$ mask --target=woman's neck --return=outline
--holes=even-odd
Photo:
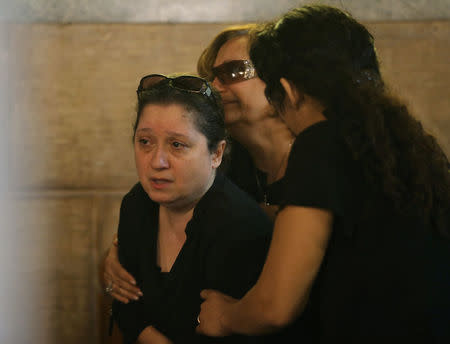
[[[194,208],[185,212],[174,212],[167,208],[160,205],[159,214],[158,239],[157,240],[157,264],[161,269],[162,272],[167,272],[171,271],[173,265],[182,248],[186,241],[187,237],[185,229],[188,223],[192,217]]]
[[[287,159],[290,149],[295,137],[291,131],[286,126],[279,117],[270,117],[252,124],[246,123],[239,123],[228,129],[231,136],[243,145],[247,150],[251,156],[256,167],[267,174],[269,184],[279,179],[284,175]]]
[[[184,234],[187,223],[191,220],[194,211],[194,207],[187,209],[183,211],[174,211],[171,209],[160,205],[159,212],[159,217],[160,229],[166,230],[171,232],[175,233]]]

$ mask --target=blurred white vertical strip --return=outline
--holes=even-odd
[[[0,342],[5,343],[15,343],[22,339],[18,322],[19,315],[23,310],[22,303],[17,288],[20,288],[20,279],[18,271],[19,262],[14,259],[19,245],[16,234],[14,230],[14,223],[11,211],[13,210],[11,195],[9,188],[8,163],[10,154],[14,154],[10,151],[8,126],[9,120],[9,98],[10,94],[7,86],[13,73],[8,67],[11,53],[8,46],[9,38],[9,26],[2,22],[0,26],[0,127],[0,245],[0,273],[2,277],[0,281]],[[27,321],[25,316],[22,321]]]
[[[11,94],[8,85],[15,72],[9,69],[11,54],[9,47],[10,26],[4,23],[0,23],[0,118],[0,234],[0,273],[2,277],[0,281],[0,343],[18,343],[26,338],[22,336],[29,320],[24,307],[23,288],[27,281],[20,276],[21,262],[16,250],[20,250],[20,242],[18,233],[14,229],[15,223],[12,213],[14,209],[10,188],[11,176],[8,172],[8,163],[10,155],[14,154],[11,150],[9,138],[11,134],[8,129],[9,125],[10,101]]]
[[[47,322],[45,314],[45,302],[49,294],[46,290],[46,276],[40,268],[46,264],[45,247],[36,244],[36,238],[42,235],[33,220],[34,212],[26,195],[26,189],[19,192],[21,180],[33,171],[17,171],[11,164],[12,158],[20,160],[19,151],[12,142],[12,138],[19,136],[26,141],[27,134],[12,124],[12,116],[14,104],[25,100],[23,94],[17,94],[17,82],[21,77],[21,65],[28,59],[20,54],[16,49],[15,24],[0,20],[0,277],[0,343],[9,343],[13,344],[26,343],[49,343]],[[26,121],[27,114],[20,114],[19,122]],[[4,8],[0,2],[0,13]],[[46,241],[39,239],[39,244]]]

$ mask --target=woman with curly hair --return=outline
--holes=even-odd
[[[448,159],[433,137],[427,133],[402,103],[392,96],[381,78],[372,36],[365,27],[343,11],[327,6],[305,6],[289,11],[280,19],[257,30],[251,43],[250,55],[259,77],[266,83],[265,95],[296,136],[289,158],[284,180],[287,186],[280,211],[277,216],[271,246],[262,272],[255,286],[242,299],[237,300],[213,290],[204,290],[201,295],[205,300],[200,309],[198,332],[221,337],[236,333],[252,335],[276,331],[290,324],[302,314],[307,320],[313,343],[334,343],[339,340],[353,343],[404,342],[424,343],[445,342],[450,338],[450,268],[450,180]]]

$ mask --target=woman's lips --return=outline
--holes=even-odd
[[[155,178],[150,178],[150,183],[152,188],[160,190],[165,188],[173,181],[167,180],[169,179]]]
[[[225,106],[231,104],[235,104],[238,102],[234,100],[223,100],[222,102],[224,107]]]

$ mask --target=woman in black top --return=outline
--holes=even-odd
[[[282,209],[277,215],[272,243],[262,272],[256,285],[239,301],[212,290],[204,290],[198,331],[205,334],[221,336],[237,333],[254,335],[279,330],[301,315],[306,313],[314,343],[404,343],[448,343],[450,339],[450,218],[450,183],[448,159],[436,142],[409,113],[406,107],[391,96],[382,83],[372,37],[365,27],[340,10],[325,6],[305,6],[286,13],[279,21],[265,25],[252,40],[250,55],[260,77],[267,85],[265,93],[297,138],[291,150],[285,175],[286,188]]]
[[[220,93],[224,104],[225,125],[231,137],[228,143],[231,148],[231,153],[225,164],[224,172],[230,180],[256,200],[273,220],[282,196],[283,177],[294,136],[275,112],[274,108],[269,104],[263,93],[265,85],[257,76],[249,59],[248,46],[249,30],[255,26],[250,24],[233,26],[225,29],[216,36],[204,51],[198,61],[198,71],[199,75],[211,81]],[[136,286],[134,277],[122,268],[118,261],[117,252],[117,240],[114,240],[104,261],[103,280],[105,287],[113,282],[117,287],[108,293],[114,298],[125,303],[140,296],[141,291]]]
[[[134,128],[134,150],[139,181],[122,201],[118,234],[120,262],[132,273],[144,296],[125,304],[116,301],[113,305],[113,316],[123,334],[125,343],[209,343],[212,339],[195,334],[200,301],[199,292],[204,288],[215,288],[240,298],[256,280],[265,257],[271,236],[271,222],[256,202],[224,177],[216,174],[216,170],[220,166],[225,145],[223,115],[217,96],[205,80],[190,76],[170,78],[159,75],[152,75],[142,78],[138,91],[138,104],[137,117]],[[236,336],[222,340],[231,343],[248,343],[263,340],[257,337]],[[112,284],[110,288],[115,289],[117,285]]]

